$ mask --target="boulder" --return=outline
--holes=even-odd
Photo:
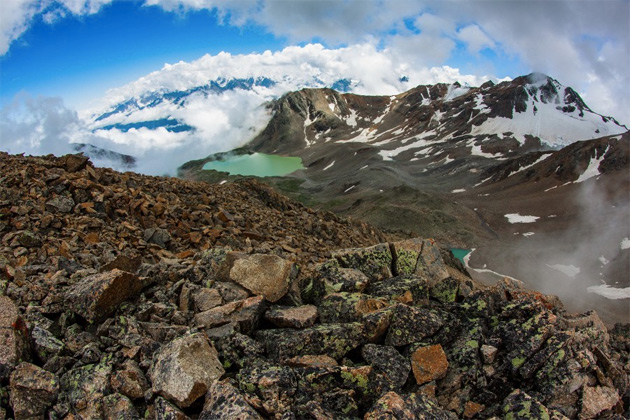
[[[27,362],[23,362],[15,368],[10,377],[10,402],[16,420],[43,417],[47,409],[55,403],[59,392],[59,381],[56,375]]]
[[[203,312],[209,310],[222,305],[223,303],[223,299],[221,295],[217,289],[213,288],[202,288],[195,291],[193,295],[193,299],[196,311]]]
[[[535,419],[550,420],[550,412],[543,404],[518,388],[506,397],[503,403],[503,413],[505,419],[524,420]]]
[[[400,354],[394,347],[374,344],[367,344],[362,347],[361,352],[363,359],[383,374],[391,385],[391,389],[395,389],[400,390],[406,382],[411,368],[409,360]]]
[[[368,295],[361,293],[355,293],[341,292],[328,295],[322,300],[319,306],[320,319],[322,323],[328,323],[351,322],[360,321],[364,315],[381,309],[387,306],[387,303],[379,299],[375,299]]]
[[[262,295],[267,300],[271,302],[276,302],[286,294],[292,281],[297,273],[295,265],[291,262],[275,255],[257,254],[249,255],[241,253],[229,252],[223,264],[220,269],[220,278],[224,280],[230,280],[242,286],[255,295]]]
[[[103,420],[141,420],[139,415],[131,400],[125,396],[120,394],[114,393],[106,396],[103,400]]]
[[[18,239],[19,244],[24,247],[29,248],[33,248],[40,247],[42,244],[41,238],[36,234],[30,231],[24,231],[19,234]]]
[[[215,381],[208,392],[202,412],[199,417],[199,420],[243,419],[263,419],[247,402],[241,392],[226,380],[224,381]]]
[[[143,398],[146,392],[150,387],[148,382],[144,374],[136,362],[128,359],[123,363],[122,367],[113,374],[111,378],[111,386],[113,390],[132,399],[136,399]]]
[[[73,414],[85,418],[101,418],[103,410],[103,397],[109,393],[110,376],[112,369],[111,357],[106,357],[98,364],[89,364],[74,368],[64,374],[61,378],[61,383],[59,399],[63,405],[68,407]]]
[[[0,295],[0,380],[7,380],[11,372],[27,355],[28,343],[27,339],[28,331],[26,324],[21,318],[17,307],[10,298]]]
[[[52,213],[68,213],[72,212],[73,208],[74,208],[75,204],[74,200],[70,197],[60,196],[56,196],[50,200],[45,203],[46,210]]]
[[[161,348],[155,355],[149,374],[154,392],[175,403],[180,407],[187,407],[207,392],[213,381],[220,378],[224,374],[224,370],[215,349],[209,345],[207,340],[202,334],[194,334],[174,340]]]
[[[265,302],[263,296],[254,296],[241,301],[232,302],[197,314],[194,318],[196,325],[205,328],[212,328],[233,322],[238,324],[243,332],[248,333],[252,331],[257,327],[265,309]]]
[[[332,252],[332,255],[339,263],[343,267],[356,269],[364,273],[370,281],[379,280],[392,277],[391,269],[393,260],[389,245],[387,244],[379,244],[367,248],[349,249]]]
[[[416,272],[416,268],[419,256],[421,254],[424,241],[420,238],[414,238],[406,240],[390,243],[393,259],[393,272],[394,276],[412,275]]]
[[[169,402],[165,399],[158,396],[155,400],[154,406],[155,416],[155,420],[189,420],[189,417],[177,407]]]
[[[53,357],[61,355],[65,348],[65,344],[54,336],[51,332],[35,324],[31,331],[31,345],[34,352],[38,359],[45,363],[46,362]]]
[[[148,243],[156,244],[162,248],[167,248],[168,244],[171,242],[172,238],[170,234],[167,230],[160,228],[149,228],[144,230],[143,237],[144,241]]]
[[[431,286],[449,277],[449,274],[438,247],[432,240],[428,239],[423,241],[423,246],[416,267],[414,274],[418,276],[426,278]]]
[[[395,308],[385,341],[385,344],[395,346],[401,346],[416,342],[420,342],[426,337],[430,337],[438,331],[443,324],[443,321],[435,313],[428,309],[412,307],[402,304],[398,304]]]
[[[404,395],[400,395],[394,392],[388,392],[379,399],[366,414],[364,420],[404,419],[439,420],[454,420],[458,417],[453,413],[440,408],[436,401],[424,395],[415,393]]]
[[[65,169],[67,172],[72,173],[77,172],[84,169],[87,165],[89,161],[88,157],[81,154],[69,154],[62,157]]]
[[[142,290],[145,285],[142,279],[135,275],[118,269],[115,269],[110,271],[96,274],[86,277],[71,287],[66,293],[66,299],[69,304],[69,308],[90,322],[98,321],[105,318],[115,311],[119,304],[134,296]]]
[[[302,305],[304,306],[292,307],[286,307],[278,306],[270,308],[264,315],[265,319],[277,326],[283,328],[304,328],[311,327],[315,322],[319,314],[317,306],[311,305]]]
[[[340,267],[338,260],[330,260],[324,263],[319,264],[316,268],[314,277],[307,286],[306,290],[301,291],[303,296],[310,297],[313,302],[318,303],[328,294],[342,292],[364,292],[369,280],[367,276],[357,269]]]
[[[398,302],[413,305],[418,305],[427,301],[429,297],[428,290],[428,284],[426,279],[413,275],[403,275],[395,277],[371,282],[366,289],[366,293],[375,297],[385,298],[393,302]]]
[[[616,389],[603,386],[597,386],[593,387],[589,386],[584,386],[582,394],[582,401],[581,410],[578,419],[583,420],[596,418],[599,414],[612,408],[619,403],[620,399],[619,395]]]
[[[411,356],[411,366],[415,378],[418,385],[422,385],[428,382],[443,378],[447,372],[449,364],[442,346],[438,344],[419,348]]]

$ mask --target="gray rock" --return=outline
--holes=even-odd
[[[103,420],[132,420],[141,419],[136,409],[130,399],[123,395],[115,393],[106,396],[103,400]]]
[[[47,330],[36,325],[31,329],[31,339],[32,349],[40,360],[45,363],[51,358],[62,354],[65,348],[65,346],[63,342],[55,337],[52,333]]]
[[[145,242],[155,244],[163,248],[167,248],[168,243],[172,240],[170,233],[166,230],[161,228],[149,228],[144,231],[143,238]]]
[[[602,386],[591,387],[586,385],[583,389],[581,411],[579,415],[580,420],[596,418],[599,414],[612,408],[619,403],[620,399],[618,392],[613,388]]]
[[[320,319],[322,323],[327,323],[350,322],[360,321],[364,315],[377,311],[386,307],[388,303],[380,299],[376,299],[368,295],[361,293],[355,293],[341,292],[327,295],[322,301],[319,306]]]
[[[100,364],[90,364],[75,368],[69,371],[61,377],[61,383],[59,399],[74,414],[86,418],[102,418],[103,399],[109,392],[110,377],[112,368],[111,358],[103,358]]]
[[[40,247],[42,244],[41,238],[36,234],[30,231],[22,231],[18,237],[18,241],[20,245],[27,248],[31,248]]]
[[[374,344],[367,344],[362,347],[361,352],[362,357],[371,365],[384,375],[391,385],[391,389],[401,389],[407,380],[411,367],[408,359],[401,355],[394,347]]]
[[[66,298],[69,304],[69,308],[90,322],[94,322],[105,318],[115,311],[119,304],[140,292],[145,285],[142,279],[131,273],[115,269],[110,271],[89,276],[83,279],[70,288],[66,294]]]
[[[427,301],[429,297],[428,290],[428,283],[426,279],[413,275],[403,275],[378,281],[370,282],[366,290],[367,293],[375,297],[387,298],[388,300],[412,305],[418,305]]]
[[[194,319],[197,326],[208,328],[213,328],[230,323],[237,323],[243,332],[248,333],[257,327],[265,309],[265,302],[263,296],[254,296],[241,301],[231,302],[225,305],[220,306],[195,315]]]
[[[416,272],[416,268],[419,256],[421,254],[424,241],[420,238],[414,238],[412,239],[390,243],[391,251],[392,249],[394,274],[395,276],[412,275]]]
[[[391,269],[393,260],[389,245],[387,244],[380,244],[365,248],[349,249],[332,252],[332,254],[342,267],[356,269],[364,273],[370,281],[377,280],[381,280],[387,278],[392,277]]]
[[[427,278],[430,286],[431,286],[449,277],[449,274],[438,247],[432,240],[424,240],[423,243],[422,251],[419,257],[414,274],[418,275],[418,276]]]
[[[255,295],[262,295],[267,300],[271,302],[276,302],[286,294],[289,289],[289,285],[297,273],[295,265],[291,262],[275,255],[257,254],[250,255],[234,252],[229,252],[220,270],[220,278],[223,280],[230,280],[242,286]]]
[[[56,196],[50,200],[45,203],[46,209],[51,212],[69,213],[74,209],[75,203],[73,199],[69,197],[61,196]]]
[[[443,324],[443,321],[434,313],[428,309],[412,307],[398,303],[394,311],[385,342],[385,344],[395,346],[400,346],[422,341],[425,337],[429,337],[436,333]]]
[[[16,420],[32,418],[38,417],[42,418],[48,408],[53,405],[57,398],[59,391],[59,381],[57,376],[30,363],[23,362],[15,368],[10,377],[10,402]]]
[[[207,395],[203,410],[199,417],[200,420],[244,419],[263,419],[247,402],[241,392],[227,381],[217,381],[211,387]]]
[[[209,310],[222,305],[223,303],[223,299],[221,295],[217,289],[202,288],[195,291],[193,295],[193,299],[195,307],[197,311],[202,312]]]
[[[158,396],[155,401],[154,407],[155,413],[155,420],[187,420],[190,418],[183,413],[180,409],[163,398]]]
[[[201,334],[194,334],[174,340],[161,348],[154,357],[154,362],[149,372],[154,392],[174,402],[180,407],[187,407],[207,392],[213,381],[219,378],[225,373],[215,349],[209,345],[207,339]]]

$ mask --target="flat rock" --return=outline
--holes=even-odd
[[[27,344],[27,329],[26,325],[20,316],[18,309],[11,299],[5,296],[0,296],[0,380],[8,379],[11,372],[26,356]]]
[[[442,378],[446,375],[449,365],[444,351],[441,344],[418,348],[411,356],[411,365],[413,373],[418,385],[420,385]]]
[[[265,319],[277,326],[283,328],[302,328],[311,327],[315,322],[318,316],[318,308],[313,305],[302,305],[304,306],[292,307],[283,307],[279,306],[270,308],[264,315]]]
[[[376,297],[385,298],[391,301],[413,305],[417,305],[428,300],[429,296],[428,291],[428,284],[427,279],[413,275],[402,275],[399,276],[372,282],[367,286],[366,293]]]
[[[617,390],[609,387],[598,386],[594,387],[587,386],[583,387],[581,411],[579,415],[579,420],[596,418],[601,413],[614,407],[620,400]]]
[[[242,286],[255,295],[262,295],[267,300],[271,302],[276,302],[286,294],[289,288],[290,283],[297,272],[293,263],[275,255],[259,254],[248,255],[243,253],[229,252],[220,270],[220,277],[224,280],[230,280]]]
[[[15,368],[10,377],[10,403],[16,419],[22,419],[38,417],[43,418],[47,408],[53,405],[57,398],[59,391],[59,380],[56,375],[34,365],[29,363],[23,362]]]
[[[330,356],[324,355],[307,355],[303,356],[297,356],[285,361],[286,366],[299,367],[333,367],[338,366],[338,362]]]
[[[393,389],[401,389],[407,380],[411,367],[408,359],[401,355],[394,347],[374,344],[365,344],[361,350],[361,354],[365,361],[380,371],[387,379],[391,384]]]
[[[244,419],[263,419],[247,402],[241,392],[227,381],[215,381],[207,394],[203,410],[199,417],[200,420]]]
[[[238,323],[242,332],[249,333],[257,327],[265,309],[265,302],[263,296],[255,296],[239,301],[233,302],[213,308],[195,315],[194,319],[197,326],[208,328],[213,328],[230,323]]]
[[[202,288],[195,291],[193,295],[193,299],[195,307],[197,311],[202,312],[209,310],[222,305],[223,303],[223,299],[221,295],[217,289],[211,288]]]
[[[327,295],[322,301],[319,306],[320,319],[322,323],[352,322],[361,320],[364,315],[377,311],[389,305],[381,299],[376,299],[368,295],[361,293],[355,293],[341,292]]]
[[[142,290],[144,286],[144,281],[134,274],[116,269],[110,271],[96,274],[87,277],[81,280],[70,288],[66,294],[66,298],[70,305],[69,308],[90,322],[94,322],[105,318],[115,311],[119,304],[132,297]]]
[[[117,393],[106,395],[103,401],[103,416],[104,420],[141,420],[138,412],[129,398],[123,395]]]
[[[194,334],[174,340],[161,348],[154,357],[154,362],[149,372],[154,392],[174,402],[180,407],[187,407],[207,392],[213,381],[219,378],[225,373],[215,349],[209,345],[205,337],[200,334]]]
[[[46,209],[51,212],[70,213],[73,209],[75,205],[74,200],[70,197],[60,196],[56,196],[50,200],[45,203]]]
[[[342,268],[337,260],[330,260],[317,266],[315,276],[312,280],[311,289],[307,294],[310,293],[313,301],[317,303],[328,294],[342,292],[363,292],[368,284],[369,280],[367,276],[362,272],[356,269],[350,268]]]
[[[422,308],[411,307],[403,304],[398,304],[395,308],[385,342],[386,345],[401,346],[422,341],[424,337],[429,337],[436,333],[443,324],[442,320],[430,310]]]

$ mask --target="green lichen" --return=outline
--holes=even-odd
[[[413,251],[405,250],[397,250],[397,256],[396,265],[397,275],[408,275],[413,274],[415,270],[418,257],[418,253]]]
[[[465,344],[467,347],[474,348],[474,349],[479,348],[479,344],[477,340],[470,340],[465,343]]]
[[[511,360],[512,367],[516,369],[520,367],[525,363],[526,359],[523,357],[516,357]]]
[[[355,384],[355,386],[359,388],[364,391],[368,389],[368,380],[367,376],[363,375],[355,370],[356,371],[342,371],[341,376],[344,381],[348,383]]]

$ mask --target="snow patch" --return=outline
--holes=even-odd
[[[616,288],[605,284],[603,285],[595,286],[591,286],[587,288],[587,292],[597,294],[606,298],[615,300],[618,299],[626,299],[630,298],[630,287],[622,288]]]
[[[455,189],[450,192],[452,193],[459,193],[464,192],[467,190],[465,189]]]
[[[534,235],[536,233],[532,232],[525,232],[527,233],[523,233],[522,236],[526,237],[530,237]]]
[[[503,216],[507,218],[509,223],[513,224],[518,223],[534,223],[540,217],[536,216],[525,216],[519,214],[519,213],[516,213],[512,214],[506,214]]]
[[[334,114],[335,110],[335,104],[331,103],[328,104],[330,105],[328,105],[332,113],[333,112]]]
[[[534,166],[543,161],[552,155],[552,153],[546,153],[548,154],[544,154],[541,156],[534,162],[528,165],[521,167],[516,171],[507,176],[508,177],[520,172],[524,171]]]
[[[323,169],[323,171],[325,171],[331,168],[335,163],[335,161],[332,162]]]
[[[545,265],[549,267],[560,272],[561,272],[569,277],[574,278],[581,272],[580,268],[573,265],[569,265],[555,264],[551,265],[547,264]]]
[[[630,249],[630,238],[625,238],[621,241],[620,246],[621,250]]]
[[[600,163],[604,160],[604,157],[608,150],[608,146],[605,151],[601,155],[599,158],[591,158],[588,166],[584,172],[579,176],[577,180],[574,181],[574,183],[580,183],[586,180],[596,176],[600,175],[599,167]]]
[[[352,185],[352,186],[348,188],[343,192],[346,193],[350,191],[356,187],[356,185]]]

